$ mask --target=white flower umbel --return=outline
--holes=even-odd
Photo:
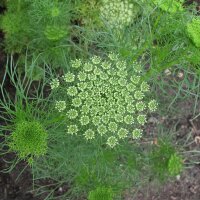
[[[102,18],[106,21],[111,28],[121,29],[131,24],[136,16],[138,12],[138,8],[135,4],[131,3],[127,0],[123,1],[125,0],[103,0],[103,3],[100,9],[101,14]]]
[[[147,113],[155,110],[157,106],[157,102],[153,100],[148,101],[146,97],[148,92],[150,91],[150,87],[146,82],[142,81],[141,75],[142,67],[138,64],[134,62],[129,64],[120,59],[118,55],[111,53],[105,59],[95,56],[85,62],[81,61],[77,62],[83,66],[79,68],[73,67],[63,77],[63,81],[61,81],[58,92],[62,92],[59,96],[64,98],[65,101],[56,101],[56,109],[60,112],[64,111],[67,118],[67,123],[69,123],[68,134],[72,135],[81,134],[89,141],[99,137],[111,148],[115,147],[122,140],[129,138],[139,139],[142,135],[140,130],[147,120]],[[71,62],[74,66],[75,62]]]

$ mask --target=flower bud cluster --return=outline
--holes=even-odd
[[[101,14],[104,20],[108,23],[111,28],[117,28],[121,29],[131,24],[131,23],[137,14],[138,12],[138,7],[131,3],[130,4],[128,0],[123,1],[121,0],[104,0],[103,3],[103,4],[100,9]]]
[[[39,122],[34,121],[30,122],[26,121],[21,121],[23,122],[18,122],[16,126],[15,131],[12,133],[9,145],[12,151],[15,151],[21,159],[27,159],[30,164],[33,160],[34,157],[41,156],[45,154],[47,150],[47,137],[48,137],[47,133],[43,127]]]
[[[141,80],[141,66],[136,63],[132,63],[131,66],[124,61],[120,59],[118,55],[112,53],[109,54],[107,59],[103,60],[100,57],[94,56],[87,62],[76,60],[72,62],[71,70],[64,75],[60,84],[58,92],[64,92],[58,95],[64,98],[63,99],[55,103],[55,107],[58,111],[66,114],[68,126],[67,130],[68,134],[74,135],[81,134],[88,140],[92,140],[98,136],[103,137],[106,141],[107,145],[112,148],[118,144],[120,140],[127,138],[131,135],[133,139],[137,139],[141,138],[142,134],[141,126],[145,124],[147,120],[147,112],[155,111],[158,103],[154,100],[146,101],[146,95],[149,91],[150,87],[146,82]]]

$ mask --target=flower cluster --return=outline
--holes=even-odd
[[[187,31],[189,36],[193,42],[196,46],[196,47],[200,48],[200,17],[196,18],[195,17],[192,21],[192,22],[187,25]]]
[[[110,53],[107,60],[102,60],[100,57],[94,56],[88,62],[83,63],[79,60],[73,61],[71,70],[64,75],[62,83],[59,87],[63,87],[60,91],[64,91],[62,95],[65,100],[56,102],[55,107],[59,112],[65,112],[68,120],[68,134],[75,135],[79,132],[88,140],[94,139],[97,135],[106,138],[107,144],[111,147],[113,147],[119,143],[119,140],[127,138],[131,132],[133,140],[142,137],[142,130],[139,128],[146,123],[147,119],[146,115],[148,111],[155,111],[158,103],[154,100],[147,101],[145,97],[147,92],[149,92],[149,86],[146,82],[141,80],[141,66],[136,63],[132,63],[130,67],[125,61],[119,59],[117,55]]]
[[[121,29],[131,24],[131,23],[136,16],[139,10],[137,6],[131,3],[130,4],[128,0],[123,1],[121,0],[104,0],[103,3],[104,4],[100,7],[100,11],[102,16],[106,22],[108,22],[110,27],[113,28],[119,28]]]
[[[11,134],[11,139],[9,145],[11,150],[17,152],[18,156],[23,159],[28,159],[28,162],[31,163],[33,159],[33,157],[38,156],[44,155],[46,153],[47,147],[47,133],[39,122],[33,121],[32,122],[22,121],[17,124],[16,127],[15,131]]]
[[[155,4],[164,11],[171,13],[176,13],[177,11],[181,11],[183,10],[183,6],[182,5],[183,1],[181,0],[153,0],[154,4]]]

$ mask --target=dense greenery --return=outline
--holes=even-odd
[[[194,5],[186,7],[184,0],[114,0],[7,0],[0,4],[6,10],[0,17],[0,27],[4,34],[3,49],[8,56],[4,75],[0,85],[1,98],[0,103],[0,118],[3,122],[0,128],[0,135],[3,139],[0,145],[2,155],[15,153],[16,158],[9,162],[9,167],[4,171],[10,171],[20,162],[26,162],[33,175],[34,189],[36,193],[45,195],[45,199],[57,199],[56,191],[67,184],[69,188],[59,199],[118,200],[124,199],[124,192],[133,187],[138,189],[147,185],[149,181],[163,183],[180,175],[189,166],[197,162],[194,155],[190,156],[192,151],[188,152],[186,147],[192,142],[191,134],[187,135],[183,140],[176,137],[176,124],[165,125],[160,119],[167,117],[184,116],[185,111],[181,106],[184,101],[190,101],[193,106],[191,110],[193,117],[199,116],[198,107],[199,102],[200,42],[200,20]],[[16,92],[13,98],[6,87],[7,78]],[[39,184],[47,180],[52,180],[52,186]],[[148,131],[148,126],[152,126],[152,131]]]

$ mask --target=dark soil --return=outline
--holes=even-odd
[[[134,187],[131,192],[129,191],[125,196],[125,200],[200,200],[200,164],[194,164],[192,165],[188,165],[188,168],[184,170],[184,172],[175,178],[168,181],[162,184],[158,182],[151,182],[143,188],[137,190]],[[169,127],[169,129],[176,125],[176,137],[177,141],[182,139],[184,142],[188,136],[188,132],[192,132],[191,140],[191,144],[187,146],[186,151],[195,150],[200,150],[200,140],[196,140],[200,135],[200,118],[194,119],[196,120],[191,121],[191,114],[190,114],[192,106],[192,102],[185,102],[185,106],[182,108],[185,108],[185,114],[180,119],[179,117],[172,119],[167,118],[163,119],[157,119],[157,123],[161,123],[165,126]],[[200,153],[195,159],[195,161],[200,161]],[[151,130],[153,130],[155,126],[151,125]],[[187,159],[186,157],[185,163],[187,163]],[[186,108],[190,108],[190,113],[188,109]],[[180,105],[181,108],[184,105]],[[178,106],[177,109],[181,109]]]

